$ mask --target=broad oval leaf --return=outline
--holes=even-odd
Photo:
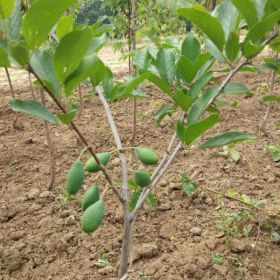
[[[227,95],[242,94],[249,94],[250,92],[246,85],[236,82],[231,82],[227,84],[223,91],[223,94]]]
[[[257,139],[253,136],[245,133],[239,132],[233,131],[235,132],[229,132],[213,137],[208,140],[201,145],[200,144],[200,148],[211,148],[228,145],[231,144],[243,141],[254,141]]]
[[[31,59],[30,64],[32,68],[43,82],[49,90],[54,96],[58,97],[60,92],[60,85],[55,73],[54,62],[54,56],[51,52],[38,50],[32,55]]]
[[[93,81],[94,86],[96,86],[102,81],[105,76],[105,70],[106,72],[105,66],[101,60],[94,54],[89,56],[85,57],[80,65],[77,70],[72,73],[65,81],[65,94],[68,98],[72,93],[73,91],[79,83],[85,80],[90,76]]]
[[[74,16],[72,15],[68,16],[61,17],[57,25],[56,30],[56,34],[59,39],[63,38],[66,34],[70,33],[73,29]]]
[[[203,10],[201,6],[194,6],[190,8],[179,8],[177,11],[178,14],[190,20],[198,26],[209,38],[217,47],[220,50],[222,50],[224,46],[225,42],[225,35],[222,27],[220,23],[216,18],[212,16],[204,9]]]
[[[204,93],[203,93],[201,97],[197,99],[195,103],[192,106],[189,112],[188,117],[188,121],[189,125],[190,125],[196,122],[205,111],[209,105],[213,102],[214,99],[217,95],[218,91],[218,87],[214,87],[209,89]]]
[[[9,59],[8,54],[4,48],[4,46],[3,48],[0,44],[0,66],[3,67],[8,67],[10,66],[10,62]]]
[[[239,43],[239,39],[236,33],[235,32],[231,32],[229,35],[228,39],[226,43],[225,50],[226,56],[230,61],[234,61],[237,59],[240,48]]]
[[[264,18],[252,28],[249,30],[247,35],[245,38],[244,43],[251,41],[253,42],[251,43],[256,43],[259,41],[258,40],[262,39],[265,34],[271,30],[271,29],[274,25],[275,24],[280,21],[280,8],[279,10],[269,15]]]
[[[58,77],[62,83],[71,73],[73,73],[77,69],[88,50],[91,40],[91,32],[88,28],[83,30],[75,30],[69,33],[63,37],[56,50],[54,58],[55,69]]]
[[[174,78],[176,74],[175,62],[175,58],[173,53],[171,50],[162,48],[158,51],[156,62],[156,66],[159,72],[161,78],[170,85],[171,85]]]
[[[9,103],[12,108],[15,112],[20,112],[29,114],[40,118],[41,119],[55,123],[59,122],[57,118],[44,106],[41,102],[33,100],[26,100],[14,99],[9,101]]]
[[[242,49],[243,55],[247,58],[253,58],[258,55],[258,54],[262,52],[262,51],[265,47],[265,45],[263,45],[255,44],[250,41],[246,42],[245,42],[243,46],[243,51]]]
[[[71,123],[73,120],[75,116],[76,112],[76,110],[74,110],[69,112],[68,112],[64,114],[57,114],[57,118],[64,124],[68,125],[71,124]]]
[[[177,124],[177,134],[181,141],[186,144],[190,145],[207,131],[211,128],[217,123],[219,122],[219,114],[215,114],[211,115],[205,119],[192,124],[186,128],[184,128],[184,124],[180,120]]]
[[[181,51],[182,55],[186,57],[193,62],[198,58],[201,52],[201,48],[200,43],[193,33],[188,33],[188,34],[182,44]]]
[[[191,83],[193,80],[196,74],[196,70],[191,60],[184,56],[180,56],[180,57],[176,64],[176,67],[179,73],[186,83]]]
[[[227,42],[230,32],[235,32],[237,27],[237,25],[239,18],[239,13],[235,7],[231,2],[231,0],[225,0],[214,10],[213,15],[214,16],[218,19],[222,26],[225,34],[225,38]]]
[[[47,39],[50,32],[54,25],[55,25],[66,9],[76,2],[76,0],[47,0],[49,1],[43,0],[38,0],[33,2],[30,8],[24,18],[22,27],[23,29],[23,34],[26,40],[30,47],[34,49],[39,48],[42,43]]]
[[[232,2],[235,6],[240,12],[244,17],[248,25],[249,29],[253,27],[257,22],[258,24],[258,16],[256,8],[252,0],[232,0]]]
[[[276,102],[280,102],[280,96],[268,95],[263,96],[261,97],[261,101],[266,102],[274,102],[272,101]]]
[[[207,72],[192,85],[190,89],[190,95],[193,100],[196,99],[201,90],[209,83],[213,76],[213,73],[211,72]]]

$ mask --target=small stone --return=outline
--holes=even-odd
[[[21,239],[25,236],[25,232],[23,231],[16,231],[12,233],[11,232],[10,239],[16,241],[17,241]]]
[[[213,201],[212,198],[208,197],[207,199],[206,197],[205,203],[209,206],[213,205]]]
[[[194,236],[201,236],[202,232],[202,229],[198,227],[193,227],[190,229],[190,233]]]
[[[217,271],[217,272],[223,276],[226,276],[228,272],[228,268],[224,265],[222,265],[214,264],[213,267],[213,269]]]
[[[37,198],[39,196],[40,192],[38,189],[32,189],[27,195],[28,199],[31,199],[29,200]]]
[[[50,197],[51,194],[50,191],[46,191],[48,190],[41,192],[39,196],[41,198],[46,198]]]
[[[16,200],[17,203],[21,203],[26,201],[29,199],[27,197],[23,196],[21,197],[17,197]]]
[[[43,263],[41,259],[35,257],[33,260],[33,268],[37,267],[41,265],[43,264],[41,263]]]

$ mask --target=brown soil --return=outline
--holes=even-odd
[[[157,203],[156,208],[141,210],[134,233],[135,261],[132,267],[131,279],[177,280],[184,279],[229,279],[272,280],[280,279],[280,247],[271,242],[271,232],[260,230],[258,224],[266,219],[266,214],[259,212],[255,219],[253,230],[248,237],[228,239],[218,226],[221,221],[219,209],[226,207],[236,212],[242,205],[199,189],[197,196],[190,200],[181,189],[181,172],[187,172],[197,182],[199,187],[207,187],[226,194],[231,186],[242,194],[246,194],[255,199],[267,199],[266,211],[275,212],[279,211],[280,193],[280,170],[270,159],[269,155],[264,152],[264,146],[275,144],[279,141],[280,130],[272,124],[279,119],[279,107],[274,105],[267,126],[268,135],[260,137],[255,144],[243,143],[236,145],[242,156],[238,165],[229,159],[218,156],[220,149],[208,150],[182,150],[178,157],[160,183],[155,192]],[[79,224],[81,213],[79,199],[63,204],[54,199],[61,194],[66,174],[71,164],[78,156],[82,147],[75,134],[68,127],[51,125],[52,138],[54,143],[56,164],[56,181],[54,190],[50,192],[46,191],[49,177],[49,161],[46,139],[42,121],[22,114],[19,119],[21,130],[12,130],[11,125],[14,114],[8,105],[10,94],[7,82],[2,80],[0,115],[1,158],[0,167],[0,280],[33,280],[116,279],[122,234],[122,217],[119,205],[111,191],[105,196],[106,216],[103,225],[94,234],[86,234],[81,231]],[[257,76],[246,74],[238,75],[237,80],[247,83],[255,96],[251,98],[235,97],[238,102],[237,109],[223,107],[221,124],[211,130],[212,135],[233,129],[257,135],[259,123],[267,108],[259,103],[259,90],[267,77],[266,73]],[[173,132],[174,118],[167,118],[158,129],[154,119],[154,114],[159,107],[159,102],[141,99],[138,104],[141,117],[138,124],[137,145],[153,147],[159,154],[163,154]],[[94,148],[98,152],[114,149],[114,143],[100,102],[96,97],[84,103],[85,107],[77,122]],[[132,102],[123,101],[112,104],[112,108],[123,142],[127,143],[130,137],[132,126]],[[26,80],[16,79],[16,92],[23,98],[31,98],[30,89]],[[108,170],[116,181],[119,175],[118,159],[112,158]],[[111,265],[101,269],[96,263],[103,252],[110,252],[108,259]],[[224,264],[213,264],[212,256],[216,253],[224,254]],[[85,186],[92,184],[96,175],[88,175]],[[146,87],[148,92],[154,95],[158,92],[151,87]],[[105,181],[101,177],[100,186],[105,188]],[[142,168],[136,161],[132,168]],[[48,101],[51,108],[55,111],[55,106]]]

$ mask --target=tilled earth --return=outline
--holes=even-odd
[[[265,146],[278,144],[280,132],[273,124],[280,119],[279,106],[273,105],[267,124],[267,136],[260,135],[256,144],[242,143],[235,146],[241,154],[241,160],[237,163],[218,155],[221,149],[204,150],[190,149],[183,149],[159,184],[154,193],[157,203],[155,207],[142,210],[137,221],[134,236],[134,261],[131,271],[131,279],[171,280],[190,279],[228,279],[273,280],[280,279],[280,247],[272,242],[270,226],[277,227],[277,221],[267,222],[267,215],[261,211],[255,213],[254,219],[249,222],[239,221],[236,233],[231,237],[227,226],[222,230],[220,226],[225,220],[224,212],[238,213],[245,206],[212,192],[206,191],[205,188],[224,194],[231,188],[254,199],[266,199],[267,203],[263,209],[272,213],[279,211],[280,193],[280,169],[271,161],[270,156],[264,150]],[[14,114],[8,105],[10,94],[7,82],[2,81],[0,112],[0,183],[0,280],[41,280],[57,280],[116,279],[119,259],[122,234],[122,216],[121,209],[113,193],[109,191],[105,198],[106,214],[102,227],[92,234],[82,233],[79,224],[81,213],[79,205],[80,198],[65,203],[58,199],[62,192],[66,173],[83,148],[73,131],[65,126],[50,125],[52,139],[54,144],[56,165],[56,179],[53,191],[47,191],[50,164],[43,122],[38,119],[21,114],[18,121],[21,128],[17,131],[11,128]],[[206,137],[231,130],[238,130],[258,135],[258,126],[267,108],[258,101],[268,74],[264,73],[258,75],[244,74],[237,76],[236,80],[246,83],[255,95],[251,98],[233,97],[237,102],[237,108],[223,107],[220,122]],[[160,106],[160,101],[141,99],[139,103],[138,128],[136,142],[138,146],[147,146],[155,149],[162,156],[174,131],[175,117],[165,119],[159,128],[153,116]],[[114,143],[100,101],[95,97],[85,102],[82,114],[76,121],[96,151],[100,152],[114,149]],[[132,101],[124,101],[110,104],[124,144],[128,143],[131,136],[132,126]],[[186,172],[197,182],[198,188],[196,196],[190,200],[182,191],[181,172]],[[19,80],[15,84],[16,93],[23,98],[31,98],[31,92],[27,80],[23,82]],[[114,157],[110,162],[107,170],[117,182],[120,172],[118,158]],[[147,86],[145,91],[154,97],[160,96],[156,89]],[[143,168],[129,153],[132,169]],[[95,181],[96,175],[88,175],[84,186],[88,186]],[[103,255],[110,265],[101,268],[100,259]],[[251,226],[250,230],[239,239],[239,233],[244,231],[246,226]],[[101,188],[105,188],[106,183],[102,175],[99,181]],[[269,224],[268,230],[261,229],[260,224]],[[49,107],[55,112],[55,106],[48,100]],[[82,160],[87,159],[87,153]]]

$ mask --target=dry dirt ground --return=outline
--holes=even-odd
[[[255,144],[242,143],[237,145],[242,157],[238,164],[229,159],[217,156],[221,149],[205,150],[182,150],[179,155],[157,187],[155,194],[157,203],[155,208],[141,210],[134,234],[134,246],[137,257],[132,267],[130,279],[149,280],[211,279],[244,280],[280,280],[280,247],[271,241],[271,231],[259,229],[261,224],[268,219],[263,212],[256,213],[254,219],[247,223],[244,217],[237,224],[237,233],[229,239],[230,224],[224,231],[219,227],[223,220],[223,211],[234,213],[241,211],[244,206],[202,189],[207,188],[223,193],[232,188],[255,199],[267,199],[265,210],[275,213],[279,212],[280,194],[280,170],[271,160],[263,148],[279,141],[280,131],[272,124],[280,119],[279,106],[273,105],[267,126],[267,136],[260,136]],[[63,125],[50,125],[54,144],[56,165],[56,180],[54,190],[46,191],[49,178],[49,158],[43,122],[27,115],[20,115],[18,123],[23,127],[19,130],[12,130],[11,125],[14,114],[8,105],[11,95],[3,72],[1,79],[0,129],[0,280],[87,280],[116,279],[122,233],[122,214],[113,193],[109,191],[105,198],[106,214],[102,227],[92,234],[86,234],[81,231],[79,224],[81,213],[79,205],[80,193],[77,199],[63,204],[56,199],[62,192],[66,174],[70,166],[80,153],[82,147],[73,131]],[[222,111],[222,122],[207,136],[231,130],[238,130],[257,135],[259,123],[267,107],[259,103],[259,95],[268,75],[264,73],[259,75],[247,74],[238,75],[236,80],[246,83],[255,95],[251,98],[233,97],[238,103],[236,108],[224,107]],[[148,146],[153,148],[162,156],[173,133],[175,118],[166,118],[160,127],[156,126],[154,115],[160,105],[158,101],[143,99],[139,101],[139,121],[136,143],[140,146]],[[102,106],[96,96],[85,103],[83,112],[77,122],[91,144],[97,152],[112,150],[114,146]],[[123,101],[110,104],[124,143],[128,143],[132,128],[132,102]],[[181,189],[181,172],[187,172],[198,183],[198,193],[194,199],[188,198]],[[31,93],[27,78],[18,72],[12,71],[12,76],[17,94],[23,98],[31,98]],[[113,158],[107,168],[116,181],[119,175],[118,158]],[[103,253],[108,253],[107,259],[111,266],[98,267],[98,260]],[[106,62],[118,61],[113,54],[101,53]],[[96,175],[87,175],[85,187],[94,182]],[[160,94],[153,88],[148,86],[145,91],[154,96]],[[250,226],[247,236],[238,238],[238,234]],[[142,168],[139,163],[133,162],[133,169]],[[101,188],[105,188],[105,181],[101,176],[100,183]],[[55,106],[48,99],[48,104],[52,110],[56,110]],[[268,225],[277,226],[277,221],[271,221]],[[84,155],[83,162],[87,159],[88,155]]]

